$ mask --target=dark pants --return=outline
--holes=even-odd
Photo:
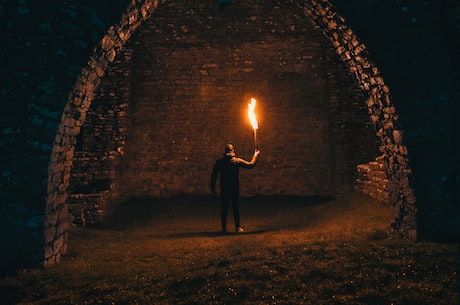
[[[221,200],[222,204],[221,209],[221,219],[222,231],[226,233],[226,228],[227,216],[229,204],[231,202],[234,219],[236,229],[240,226],[240,222],[239,201],[239,191],[237,190],[228,190],[222,189],[221,192]]]

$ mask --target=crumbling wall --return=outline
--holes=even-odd
[[[345,23],[344,19],[334,10],[330,2],[323,0],[313,0],[303,2],[305,13],[311,16],[316,26],[321,29],[335,47],[338,55],[348,66],[350,71],[356,78],[359,85],[366,94],[366,102],[370,118],[374,125],[376,133],[380,140],[380,149],[382,155],[378,158],[383,160],[385,172],[388,182],[387,190],[389,201],[393,206],[395,213],[395,219],[392,224],[394,231],[407,238],[416,238],[417,232],[417,211],[412,178],[412,171],[409,165],[408,151],[403,142],[402,134],[395,106],[392,101],[389,89],[375,64],[370,59],[365,46]]]
[[[64,109],[52,150],[48,173],[48,190],[44,224],[45,244],[45,251],[44,264],[48,265],[59,261],[62,255],[66,250],[66,232],[73,218],[69,213],[69,209],[67,203],[69,186],[75,149],[77,142],[77,138],[86,119],[87,114],[97,92],[107,68],[110,63],[114,62],[119,52],[143,20],[147,19],[157,6],[159,1],[147,1],[141,4],[133,1],[122,18],[119,24],[110,28],[95,49],[88,62],[87,66],[82,70],[81,74],[69,96],[69,100]]]
[[[121,196],[118,192],[119,188],[116,184],[121,157],[124,152],[125,137],[128,124],[127,114],[130,91],[129,82],[130,75],[125,68],[130,65],[130,53],[122,50],[112,63],[111,68],[107,70],[96,93],[97,98],[93,101],[87,113],[85,122],[77,138],[73,160],[71,176],[69,183],[67,204],[73,217],[72,224],[76,226],[85,226],[101,222],[105,215],[110,214],[116,205],[117,198]]]
[[[8,265],[12,257],[27,263],[43,262],[47,265],[57,262],[66,249],[66,231],[71,219],[67,213],[68,187],[70,183],[73,158],[81,129],[105,72],[142,21],[147,20],[161,1],[137,1],[133,0],[118,24],[110,28],[95,50],[82,71],[80,57],[87,53],[88,45],[98,34],[91,22],[75,26],[72,20],[83,20],[79,14],[74,14],[75,7],[66,2],[61,5],[34,4],[28,1],[0,3],[0,13],[7,21],[4,33],[8,42],[2,45],[2,51],[7,49],[6,57],[16,58],[19,63],[5,63],[6,71],[2,80],[2,97],[6,101],[2,118],[4,139],[0,142],[5,163],[1,178],[1,187],[5,200],[2,204],[2,257]],[[364,80],[365,75],[369,76],[369,82],[379,80],[368,69],[367,54],[362,61],[362,53],[355,53],[364,45],[349,43],[357,41],[331,7],[326,15],[328,4],[323,1],[295,1],[326,35],[340,55],[340,62],[348,64],[356,60],[365,64],[356,66],[350,65],[350,72],[358,71],[357,80]],[[389,144],[390,152],[383,154],[387,166],[394,166],[401,175],[402,186],[398,183],[391,194],[397,195],[395,212],[399,208],[404,213],[396,212],[396,219],[407,211],[410,217],[400,217],[394,229],[401,230],[403,222],[408,224],[406,232],[413,231],[413,216],[415,212],[412,206],[410,189],[403,186],[411,184],[406,160],[407,154],[402,145]],[[424,159],[435,149],[433,145],[425,146],[421,143],[418,158],[421,170],[419,176],[429,172],[434,166],[423,172]],[[431,176],[427,174],[420,188],[423,194],[434,194],[436,198],[442,197],[444,193],[428,188]],[[369,100],[369,106],[381,109],[381,96],[386,97],[385,86],[381,86],[376,97]],[[417,118],[420,113],[432,113],[429,101],[423,108],[417,106],[419,100],[415,98],[407,109],[417,109]],[[73,83],[75,76],[81,72],[62,113],[69,80]],[[24,24],[29,36],[16,35],[14,28],[17,23]],[[391,107],[375,116],[380,121],[387,113],[394,122],[395,115]],[[417,125],[412,133],[413,138],[423,138],[425,128]],[[385,135],[398,133],[398,128],[383,129]],[[454,143],[458,143],[458,133],[451,127]],[[80,36],[89,32],[92,39],[86,40]],[[91,17],[99,26],[108,20],[102,21]],[[37,46],[53,46],[49,49],[37,49]],[[396,176],[390,173],[390,181],[395,181]],[[71,45],[69,49],[54,46]],[[42,22],[46,15],[51,22]],[[352,52],[342,52],[341,45],[347,50]],[[56,135],[55,130],[60,121],[60,125]],[[432,219],[427,212],[426,220]],[[122,1],[111,1],[111,10],[113,3]],[[95,12],[91,8],[85,12]],[[366,86],[362,92],[368,93]],[[457,112],[451,111],[453,118]],[[395,161],[403,161],[401,166]],[[359,66],[365,70],[356,70]],[[337,128],[337,135],[341,135]]]

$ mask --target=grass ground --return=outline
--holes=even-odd
[[[0,278],[0,304],[258,304],[457,304],[456,245],[408,241],[392,238],[388,232],[391,213],[390,207],[357,194],[339,200],[325,200],[320,198],[264,197],[245,198],[241,204],[242,224],[246,230],[245,234],[220,235],[219,203],[216,198],[137,199],[121,205],[117,211],[103,226],[89,229],[72,228],[69,238],[69,252],[61,264],[50,268],[24,271],[12,276]],[[229,230],[233,223],[229,217]]]

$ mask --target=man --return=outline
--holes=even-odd
[[[215,193],[215,188],[217,177],[220,173],[220,196],[222,205],[221,208],[221,217],[222,233],[226,234],[226,226],[227,214],[229,202],[231,201],[236,230],[236,233],[243,233],[244,231],[240,226],[239,199],[239,168],[251,169],[256,165],[260,150],[256,149],[252,158],[249,162],[241,158],[236,157],[234,148],[232,144],[226,144],[225,149],[224,156],[216,161],[211,176],[210,187],[213,194]]]

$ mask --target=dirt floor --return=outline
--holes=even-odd
[[[419,304],[457,304],[456,245],[408,241],[393,238],[389,231],[392,212],[390,207],[367,197],[355,194],[346,198],[337,199],[294,197],[265,197],[243,198],[241,205],[241,224],[247,232],[243,234],[220,234],[219,202],[217,198],[187,196],[171,199],[138,199],[122,204],[113,216],[103,225],[92,228],[75,228],[70,231],[69,252],[61,265],[43,270],[32,270],[1,280],[2,304]],[[228,230],[233,231],[232,211],[229,212]]]

